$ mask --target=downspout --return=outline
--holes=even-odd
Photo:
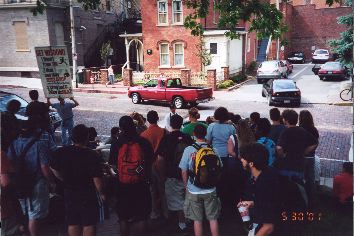
[[[266,60],[268,58],[269,50],[270,50],[270,46],[272,41],[272,37],[270,36],[269,38],[267,47],[266,52]]]

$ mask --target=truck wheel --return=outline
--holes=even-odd
[[[268,103],[269,106],[273,106],[273,103],[271,99],[271,96],[269,96]]]
[[[183,107],[184,103],[183,98],[181,97],[175,97],[173,101],[173,103],[177,109],[179,109]]]
[[[141,102],[141,99],[139,94],[137,93],[133,93],[132,96],[132,102],[135,104],[137,104]]]

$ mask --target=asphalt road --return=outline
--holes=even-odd
[[[294,68],[292,74],[289,75],[289,79],[294,80],[301,91],[302,95],[302,99],[301,100],[302,104],[329,104],[333,103],[340,102],[339,94],[340,90],[341,84],[349,81],[321,81],[318,76],[313,74],[312,70],[313,64],[294,64]],[[267,102],[267,100],[261,96],[262,85],[258,84],[254,79],[239,89],[235,90],[233,96],[236,100],[241,101]]]

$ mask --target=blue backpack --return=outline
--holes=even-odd
[[[273,140],[269,138],[265,137],[261,137],[263,138],[258,139],[257,143],[259,143],[265,146],[268,151],[269,154],[268,163],[269,166],[272,166],[275,159],[275,150],[276,146]]]

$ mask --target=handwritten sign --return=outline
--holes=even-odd
[[[60,97],[65,98],[72,97],[72,80],[69,59],[68,60],[67,48],[64,46],[50,46],[46,47],[35,47],[35,51],[44,93],[46,98],[56,98]]]

